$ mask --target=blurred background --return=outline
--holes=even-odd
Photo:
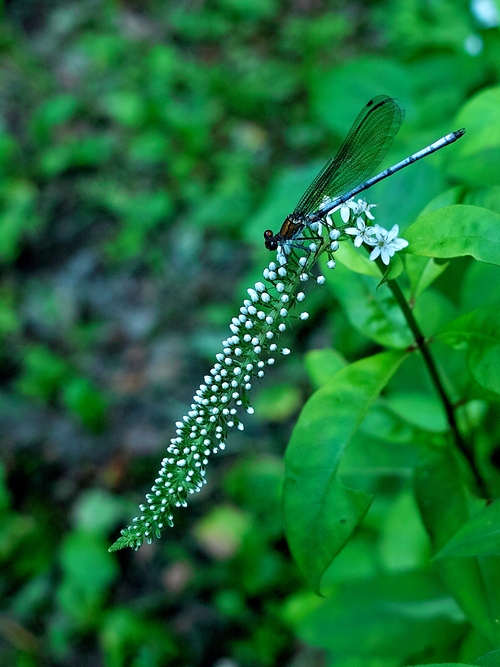
[[[377,663],[350,655],[361,640],[355,598],[330,610],[333,627],[342,627],[342,641],[334,647],[335,663],[324,649],[325,628],[318,627],[313,614],[322,601],[307,590],[288,552],[281,525],[280,498],[284,450],[298,412],[315,386],[314,350],[334,344],[349,361],[367,353],[373,344],[351,329],[333,292],[309,286],[309,322],[288,334],[292,357],[280,361],[252,393],[256,414],[246,419],[244,432],[231,433],[226,451],[210,460],[205,490],[175,516],[175,527],[138,551],[106,552],[154,482],[166,444],[213,360],[244,295],[270,259],[261,237],[266,228],[277,230],[319,168],[332,155],[362,106],[375,95],[388,94],[401,100],[407,116],[385,167],[457,128],[454,118],[466,100],[500,81],[499,12],[494,0],[200,0],[186,1],[10,0],[3,4],[0,26],[0,432],[2,459],[0,482],[0,540],[1,574],[0,665],[123,666],[180,665],[226,667],[323,665],[397,667],[404,658],[383,646]],[[379,504],[357,546],[338,566],[337,578],[361,578],[381,565],[402,569],[427,556],[428,544],[407,491],[412,454],[398,450],[392,461],[399,474],[383,482]],[[369,195],[381,225],[409,224],[428,201],[453,184],[453,146],[382,183]],[[411,649],[416,661],[436,661],[441,657],[419,642]],[[461,620],[445,629],[453,646]],[[410,529],[402,545],[401,524]]]

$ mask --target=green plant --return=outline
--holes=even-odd
[[[313,265],[326,255],[324,268],[338,268],[329,281],[349,320],[358,331],[386,350],[346,363],[322,383],[303,408],[287,449],[283,502],[285,530],[292,553],[312,590],[333,595],[330,600],[314,612],[317,625],[338,618],[344,593],[353,615],[364,601],[363,586],[374,608],[366,610],[353,634],[326,638],[314,631],[312,641],[339,655],[363,654],[407,661],[445,652],[465,633],[471,633],[483,651],[499,648],[500,636],[495,619],[500,615],[499,543],[497,537],[500,518],[499,477],[491,463],[495,454],[494,443],[484,439],[497,414],[499,354],[498,283],[475,299],[474,308],[463,298],[443,309],[443,296],[432,290],[438,279],[444,280],[450,259],[470,256],[482,264],[463,263],[464,292],[467,281],[484,279],[500,265],[500,214],[465,198],[463,191],[455,189],[431,204],[405,232],[406,241],[397,239],[397,225],[390,233],[372,224],[372,206],[362,202],[343,204],[340,224],[326,216],[326,238],[321,224],[305,227],[302,242],[278,247],[277,263],[271,262],[244,302],[212,370],[197,391],[188,414],[179,422],[161,469],[141,514],[113,545],[112,550],[149,542],[173,521],[173,509],[186,505],[188,496],[202,488],[209,456],[224,448],[229,427],[244,428],[236,411],[240,406],[252,414],[248,396],[254,380],[262,377],[277,353],[290,354],[275,342],[288,328],[291,314],[303,301],[302,285],[313,276]],[[417,506],[425,531],[415,532],[408,544],[418,549],[402,567],[394,553],[392,567],[384,568],[374,561],[370,564],[371,574],[363,584],[344,582],[345,592],[329,579],[335,571],[333,560],[360,527],[377,493],[377,487],[400,475],[397,464],[387,472],[373,462],[396,445],[407,448],[412,459],[414,499],[401,505],[403,557],[407,530],[418,521]],[[489,143],[500,133],[497,116],[489,112],[500,104],[499,88],[481,94],[466,106],[458,118],[465,124],[481,115]],[[469,184],[489,179],[495,189],[495,178],[484,169],[481,145],[464,142],[454,157],[454,174],[464,168]],[[350,234],[371,248],[370,260],[359,255],[345,242]],[[406,274],[400,259],[388,266],[396,250],[405,252]],[[359,460],[344,455],[353,442],[358,455],[366,447]],[[365,633],[376,618],[377,632],[370,643]],[[445,605],[431,606],[436,596],[447,600]],[[426,606],[426,611],[414,617],[417,606]],[[322,364],[322,353],[316,354],[314,365]],[[429,551],[435,555],[435,564],[429,565]],[[399,495],[409,490],[396,485]],[[394,608],[381,614],[384,604]],[[302,310],[299,321],[310,317]],[[371,462],[373,446],[379,451]],[[315,282],[326,283],[321,273]]]

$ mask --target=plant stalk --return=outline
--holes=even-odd
[[[414,336],[417,345],[421,353],[428,370],[432,382],[439,396],[444,408],[449,426],[456,444],[458,448],[468,463],[473,474],[479,492],[487,497],[485,485],[472,452],[463,438],[461,434],[456,420],[455,411],[441,380],[434,358],[423,334],[420,329],[411,309],[398,284],[395,280],[388,280],[387,283],[403,313],[406,320]],[[387,269],[380,259],[376,262],[384,273]]]

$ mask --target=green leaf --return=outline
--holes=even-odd
[[[398,349],[405,348],[412,344],[413,338],[402,313],[389,288],[385,284],[379,287],[380,279],[351,272],[339,264],[335,271],[334,279],[327,282],[328,287],[332,290],[342,306],[351,325],[361,333],[370,339],[384,346]]]
[[[406,260],[406,268],[411,284],[411,299],[415,299],[445,271],[449,263],[447,262],[437,262],[432,258],[420,257],[416,255],[407,254],[405,258]]]
[[[474,667],[497,667],[500,663],[500,650],[496,650],[488,653],[476,659],[473,663]]]
[[[300,637],[310,644],[324,648],[339,658],[338,664],[362,666],[371,664],[370,659],[377,656],[380,665],[412,665],[412,656],[434,650],[439,646],[441,650],[447,646],[451,648],[463,633],[463,615],[454,600],[447,593],[436,574],[426,568],[401,572],[378,572],[374,577],[364,577],[356,581],[339,583],[331,596],[301,620],[299,628]],[[353,656],[353,660],[349,662],[341,658]]]
[[[469,267],[465,275],[461,291],[461,296],[462,312],[468,312],[483,306],[490,305],[500,302],[500,267],[490,264],[479,262],[472,262]],[[489,289],[483,289],[486,284]]]
[[[335,555],[340,551],[368,509],[372,498],[367,493],[344,486],[338,476],[337,471],[343,452],[377,397],[407,355],[402,352],[386,352],[356,362],[342,369],[312,396],[303,409],[287,449],[285,460],[286,471],[283,495],[283,508],[285,528],[291,550],[310,586],[319,593],[322,576]]]
[[[346,365],[346,361],[335,349],[329,348],[318,350],[312,350],[306,353],[305,358],[305,364],[311,381],[316,389],[324,384],[337,372]]]
[[[497,304],[473,311],[451,322],[444,330],[439,333],[438,338],[452,347],[460,349],[465,347],[467,351],[467,363],[472,376],[483,387],[500,395],[500,312]]]
[[[500,116],[498,112],[500,105],[500,85],[482,91],[467,103],[461,111],[457,119],[457,127],[463,127],[467,128],[467,134],[458,142],[449,172],[451,176],[474,187],[484,187],[490,185],[497,185],[500,180]]]
[[[462,203],[463,193],[463,187],[459,186],[455,186],[439,193],[438,195],[431,199],[421,211],[420,216],[448,206]],[[466,202],[469,203],[476,203],[474,202]],[[486,206],[484,207],[488,208],[490,207]]]
[[[422,518],[436,552],[441,549],[462,526],[467,523],[477,506],[477,500],[473,499],[467,491],[467,478],[463,467],[459,464],[453,451],[448,447],[428,448],[416,467],[414,478],[416,496]],[[500,630],[497,621],[500,615],[500,600],[498,593],[500,586],[500,558],[496,556],[467,557],[451,556],[444,556],[436,560],[436,566],[444,583],[457,600],[472,624],[496,646],[500,640]]]
[[[424,335],[428,337],[432,337],[444,327],[451,320],[458,315],[457,309],[451,301],[440,291],[433,289],[428,289],[422,293],[416,302],[413,311],[416,321],[420,323],[420,327]]]
[[[469,255],[480,261],[496,264],[500,264],[500,214],[477,206],[455,205],[442,208],[419,217],[404,233],[405,237],[409,242],[406,252],[410,254],[421,255],[429,257],[448,258]]]
[[[393,412],[409,423],[423,430],[438,433],[442,433],[448,430],[446,419],[442,405],[436,396],[421,392],[404,392],[400,391],[385,398],[385,402]]]
[[[399,255],[395,255],[391,260],[391,261],[384,273],[383,279],[381,285],[390,280],[394,280],[404,271],[404,266],[401,258]]]
[[[461,527],[436,555],[436,557],[455,556],[471,556],[485,554],[500,554],[500,500],[496,500],[491,504],[486,506],[481,509],[465,524]]]
[[[389,571],[407,571],[421,567],[428,564],[430,547],[428,536],[423,526],[413,494],[409,489],[402,492],[388,508],[383,520],[379,545],[380,555],[384,568]]]
[[[500,214],[500,185],[495,185],[490,187],[475,189],[467,192],[461,202],[457,201],[449,203],[460,203],[477,206],[492,210]]]
[[[345,242],[340,244],[338,249],[335,254],[336,261],[354,272],[374,277],[380,280],[380,271],[374,261],[369,260],[368,256],[363,250],[355,248],[353,244],[349,242]]]

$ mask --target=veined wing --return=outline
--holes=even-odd
[[[329,160],[305,192],[294,210],[294,214],[306,215],[319,209],[325,195],[331,198],[345,194],[367,180],[386,155],[403,121],[404,113],[396,100],[382,94],[369,101],[359,114],[336,155]]]

